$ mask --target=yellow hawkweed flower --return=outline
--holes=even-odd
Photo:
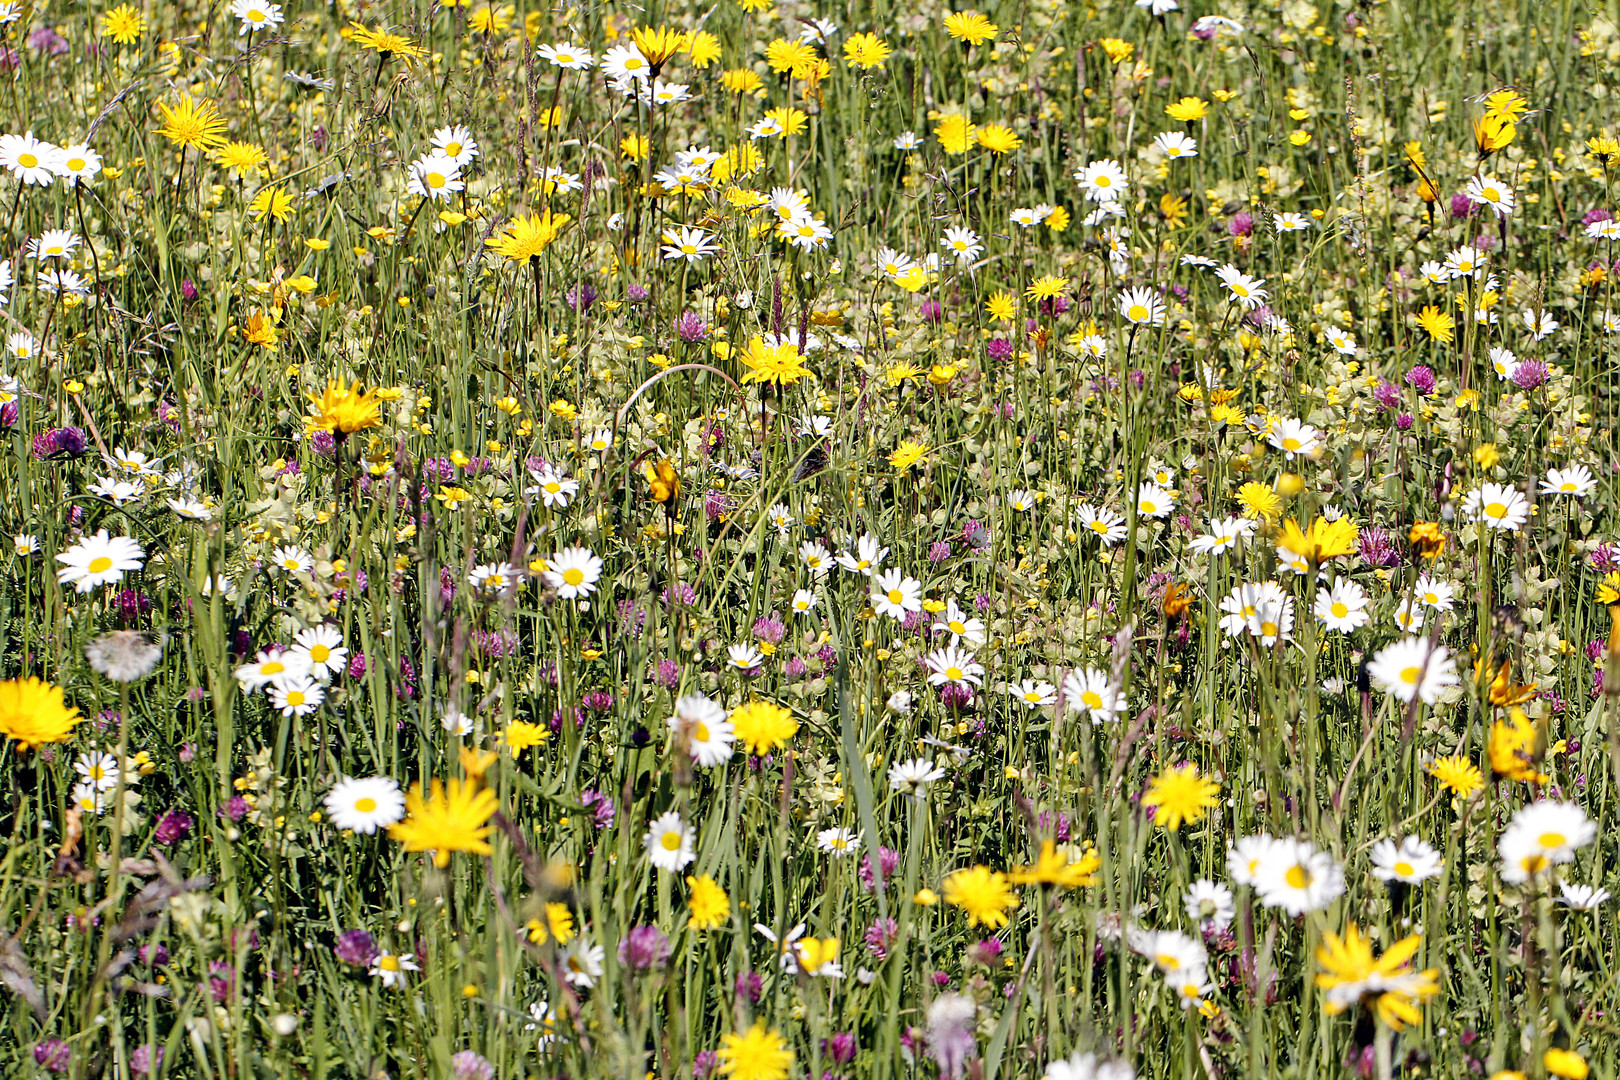
[[[1028,884],[1051,885],[1066,889],[1094,885],[1102,861],[1094,850],[1087,848],[1077,861],[1071,862],[1069,856],[1058,849],[1052,840],[1043,840],[1041,851],[1034,864],[1009,871],[1006,878],[1013,884]]]
[[[1324,1010],[1333,1016],[1358,1003],[1368,1009],[1384,1024],[1397,1031],[1422,1020],[1418,1007],[1438,996],[1437,970],[1413,971],[1410,962],[1421,941],[1415,934],[1391,945],[1381,957],[1373,955],[1371,939],[1362,935],[1355,923],[1349,923],[1343,937],[1328,931],[1316,952],[1316,961],[1321,970],[1315,977],[1316,986],[1325,992]]]
[[[189,94],[182,94],[177,105],[172,108],[160,101],[156,106],[163,120],[158,130],[161,135],[175,146],[206,151],[224,141],[225,121],[212,101],[197,101]]]
[[[955,872],[946,878],[943,885],[944,898],[948,904],[962,909],[967,913],[969,926],[983,925],[993,930],[1009,922],[1007,912],[1018,904],[1017,898],[1012,892],[1007,877],[982,865]]]
[[[570,215],[548,212],[519,216],[509,222],[500,236],[485,241],[487,247],[506,258],[510,263],[526,263],[537,259],[556,238],[571,219]]]
[[[1205,118],[1208,114],[1208,102],[1194,96],[1186,96],[1167,106],[1164,112],[1172,118],[1182,122],[1192,122]]]
[[[1154,823],[1171,831],[1179,830],[1183,823],[1195,824],[1204,817],[1208,809],[1219,803],[1220,784],[1201,774],[1196,764],[1189,763],[1167,769],[1153,777],[1141,801],[1143,805],[1156,808]]]
[[[73,729],[82,719],[77,708],[66,705],[62,689],[33,677],[0,682],[0,734],[17,742],[20,750],[25,752],[45,744],[63,742],[72,736]],[[92,563],[91,570],[101,569]]]
[[[116,44],[127,45],[136,42],[144,35],[148,23],[140,11],[126,2],[105,12],[101,18],[101,34],[105,37],[111,37]]]
[[[873,33],[864,33],[854,35],[847,39],[844,46],[844,58],[847,65],[853,68],[867,69],[882,67],[885,61],[892,53],[891,47]]]
[[[963,41],[971,45],[977,45],[995,38],[1000,28],[983,15],[971,12],[960,12],[947,15],[944,25],[947,32],[952,38]]]
[[[487,823],[498,809],[497,796],[476,781],[452,779],[447,785],[436,778],[432,781],[431,793],[425,797],[421,783],[414,784],[406,796],[408,818],[389,827],[390,836],[403,843],[407,852],[433,852],[435,864],[442,869],[448,866],[452,852],[463,851],[484,855],[493,854],[493,848],[485,839],[494,829]]]
[[[380,425],[380,404],[375,391],[365,392],[357,378],[346,389],[339,380],[329,379],[323,392],[306,395],[313,408],[305,422],[309,430],[327,430],[340,440],[357,431]]]
[[[383,30],[370,30],[360,23],[351,21],[346,36],[364,48],[376,52],[384,59],[395,55],[407,60],[421,59],[427,55],[426,49],[414,43],[410,38]]]
[[[771,346],[766,345],[761,336],[757,335],[750,340],[747,350],[740,357],[742,364],[749,369],[740,381],[744,384],[753,383],[787,385],[813,373],[807,368],[796,344],[792,342],[784,342]]]

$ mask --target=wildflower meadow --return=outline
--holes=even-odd
[[[364,1080],[1286,1080],[1620,1077],[1620,383],[1619,7],[1498,0],[993,0],[980,7],[797,0],[625,3],[0,1],[0,1076]]]

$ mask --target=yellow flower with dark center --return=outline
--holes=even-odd
[[[224,141],[225,120],[212,102],[195,100],[190,94],[182,94],[177,105],[172,108],[161,101],[156,105],[163,121],[158,130],[172,145],[206,151]]]
[[[1485,784],[1479,767],[1460,753],[1445,757],[1437,758],[1428,768],[1429,774],[1444,788],[1454,795],[1466,799]]]
[[[62,742],[71,737],[74,728],[82,719],[77,708],[66,705],[62,689],[33,677],[0,682],[0,733],[17,742],[22,752],[45,744]]]
[[[994,154],[1004,154],[1022,145],[1021,139],[1007,125],[993,124],[980,129],[977,133],[976,140],[979,145]]]
[[[1406,141],[1403,147],[1404,158],[1417,169],[1422,171],[1427,165],[1426,158],[1420,142],[1416,140]]]
[[[1597,135],[1588,139],[1586,143],[1588,154],[1595,159],[1606,168],[1610,168],[1620,162],[1620,141],[1611,136]]]
[[[797,733],[799,725],[790,710],[768,702],[754,701],[734,709],[729,717],[733,725],[736,742],[754,756],[762,756],[781,748]]]
[[[904,472],[927,455],[929,448],[925,443],[903,440],[898,445],[895,451],[890,454],[888,458],[889,464],[898,471]]]
[[[1000,28],[982,14],[970,12],[951,13],[945,18],[944,26],[949,36],[972,45],[977,45],[995,38]]]
[[[1503,149],[1512,143],[1516,135],[1516,125],[1511,117],[1497,114],[1487,114],[1474,122],[1473,129],[1476,144],[1481,155],[1485,156]]]
[[[493,848],[485,839],[495,828],[487,823],[499,807],[496,795],[475,781],[451,779],[447,785],[436,778],[432,781],[431,793],[425,797],[421,783],[414,784],[406,796],[407,819],[389,827],[390,836],[403,843],[407,852],[433,851],[435,864],[441,869],[449,865],[452,852],[461,851],[484,855],[492,854]]]
[[[363,48],[377,52],[385,59],[391,56],[398,56],[407,60],[415,60],[427,56],[426,49],[414,43],[410,38],[383,30],[370,30],[360,23],[350,21],[348,36]]]
[[[748,370],[740,380],[744,384],[753,383],[786,385],[813,374],[806,366],[797,346],[794,342],[781,342],[775,345],[767,345],[761,336],[757,335],[750,340],[748,347],[740,356],[741,362]]]
[[[126,45],[136,42],[144,35],[147,23],[140,10],[128,4],[124,3],[104,13],[101,18],[101,34],[105,37],[111,37],[117,44]]]
[[[718,1063],[717,1072],[733,1080],[784,1080],[789,1074],[794,1058],[793,1051],[787,1048],[785,1040],[775,1031],[766,1029],[761,1023],[755,1022],[744,1034],[729,1033],[722,1037],[722,1046],[714,1053]]]
[[[1419,325],[1432,339],[1448,343],[1453,342],[1455,322],[1452,316],[1433,305],[1427,305],[1418,313],[1417,320]]]
[[[502,741],[511,753],[514,759],[520,758],[525,750],[543,745],[550,739],[550,729],[546,725],[514,720],[508,726],[502,736]]]
[[[711,929],[721,926],[730,915],[730,904],[728,894],[710,876],[704,875],[695,877],[687,876],[685,881],[689,889],[688,903],[689,911],[688,925],[696,929]]]
[[[844,47],[844,58],[847,65],[854,68],[869,69],[882,66],[886,60],[892,53],[891,47],[873,33],[860,33],[852,36],[846,40]]]
[[[1071,862],[1068,855],[1058,850],[1053,840],[1043,840],[1041,851],[1034,864],[1009,871],[1006,876],[1011,883],[1020,885],[1029,884],[1048,885],[1069,889],[1094,885],[1096,881],[1096,873],[1101,864],[1100,858],[1093,849],[1086,849],[1078,861]]]
[[[1193,96],[1186,96],[1167,106],[1165,112],[1172,118],[1182,122],[1189,123],[1205,118],[1208,114],[1208,102]]]
[[[970,927],[982,925],[995,930],[1009,921],[1008,911],[1017,906],[1017,897],[1013,894],[1007,877],[984,866],[976,866],[953,873],[944,880],[943,887],[944,899],[948,904],[965,910]]]
[[[656,73],[671,58],[678,53],[686,50],[690,42],[688,34],[665,27],[655,28],[640,27],[631,32],[631,40]]]
[[[1181,227],[1189,211],[1188,201],[1172,192],[1166,192],[1161,195],[1159,205],[1159,211],[1166,224],[1173,228]]]
[[[486,246],[513,263],[525,263],[537,259],[558,236],[563,228],[571,219],[570,215],[548,212],[517,217],[508,223],[500,236],[486,240]]]
[[[1156,808],[1155,823],[1171,831],[1179,830],[1183,823],[1194,824],[1203,819],[1208,809],[1218,804],[1219,783],[1202,776],[1196,764],[1190,763],[1165,770],[1152,779],[1141,801],[1143,805]]]
[[[1328,931],[1315,954],[1320,971],[1315,977],[1315,985],[1325,992],[1324,1011],[1333,1016],[1356,1004],[1366,1007],[1390,1028],[1400,1031],[1408,1024],[1419,1024],[1422,1018],[1418,1008],[1440,994],[1436,970],[1413,971],[1411,963],[1421,939],[1415,934],[1395,943],[1379,957],[1373,953],[1371,940],[1361,934],[1355,923],[1349,923],[1343,937]]]
[[[1315,519],[1307,530],[1302,530],[1293,518],[1288,518],[1278,542],[1281,547],[1315,564],[1337,557],[1352,553],[1356,548],[1358,528],[1345,517],[1331,522],[1321,518]]]
[[[305,420],[309,430],[327,430],[340,440],[357,431],[380,425],[380,404],[375,391],[365,392],[357,378],[346,389],[339,380],[328,379],[324,390],[318,394],[312,392],[306,395],[313,408]]]

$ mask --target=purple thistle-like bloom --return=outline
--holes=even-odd
[[[367,670],[366,658],[363,652],[357,651],[350,659],[347,670],[350,677],[358,679],[364,676]]]
[[[885,882],[889,881],[898,869],[899,852],[879,845],[879,867]],[[870,892],[875,891],[876,885],[872,869],[870,852],[862,860],[858,873],[865,889]]]
[[[634,971],[642,971],[662,965],[669,957],[671,949],[667,936],[657,927],[652,925],[643,925],[632,928],[619,942],[618,955],[621,962]]]
[[[676,321],[675,328],[678,335],[682,340],[691,343],[701,341],[707,336],[708,328],[706,324],[695,311],[687,310],[682,313]]]
[[[1410,430],[1415,421],[1413,415],[1406,413],[1402,413],[1396,417],[1395,425],[1399,430],[1404,431]]]
[[[493,1080],[495,1069],[491,1063],[477,1052],[469,1049],[458,1052],[452,1056],[451,1063],[455,1080]]]
[[[745,999],[752,1004],[757,1004],[761,999],[763,988],[763,980],[755,971],[746,971],[738,975],[735,984],[735,994],[740,999]]]
[[[1374,402],[1382,409],[1394,409],[1400,402],[1400,391],[1395,385],[1380,377],[1379,384],[1373,393]]]
[[[1471,216],[1476,208],[1464,193],[1458,193],[1451,198],[1450,209],[1452,218],[1465,218]]]
[[[752,629],[754,636],[758,639],[777,646],[785,638],[786,626],[774,612],[770,615],[757,619],[754,623]]]
[[[584,695],[582,702],[584,708],[593,712],[602,713],[609,711],[613,707],[614,701],[613,695],[605,690],[597,689],[591,691]]]
[[[598,296],[597,290],[588,281],[565,290],[564,299],[570,308],[576,312],[586,312],[591,308]]]
[[[713,522],[721,520],[736,509],[736,501],[730,493],[715,489],[711,489],[704,496],[704,509],[707,521]]]
[[[850,1032],[836,1032],[823,1042],[823,1052],[836,1064],[846,1064],[853,1061],[857,1050],[857,1046],[854,1034]]]
[[[333,951],[337,959],[353,966],[369,966],[379,954],[379,949],[372,935],[363,929],[353,929],[339,933]]]
[[[1010,359],[1014,353],[1014,348],[1012,342],[1004,338],[993,338],[986,343],[985,349],[987,357],[992,360],[1003,361]]]
[[[336,445],[335,439],[331,432],[324,429],[317,429],[310,437],[310,447],[320,457],[330,459],[334,456]]]
[[[1594,570],[1604,573],[1620,570],[1620,547],[1613,543],[1606,542],[1599,545],[1589,556],[1589,563]]]
[[[1228,228],[1230,235],[1237,236],[1250,236],[1253,231],[1253,217],[1248,211],[1241,211],[1235,214],[1229,223]]]
[[[679,685],[680,675],[680,665],[675,661],[668,659],[661,659],[651,679],[658,685],[672,691]]]
[[[219,809],[219,815],[228,820],[234,822],[240,821],[248,811],[249,805],[243,796],[235,795]]]
[[[1613,220],[1613,215],[1607,209],[1601,208],[1594,208],[1586,213],[1580,221],[1583,226],[1587,226],[1595,223]]]
[[[643,302],[649,299],[651,295],[650,291],[644,286],[637,284],[631,284],[627,286],[626,295],[627,300],[633,303],[638,303]]]
[[[1512,382],[1521,389],[1528,391],[1533,390],[1545,384],[1549,376],[1548,366],[1541,360],[1524,360],[1517,366],[1512,377]]]
[[[883,917],[875,920],[865,931],[863,939],[869,951],[875,959],[880,961],[886,958],[890,947],[898,937],[899,929],[897,921],[891,917]]]
[[[616,807],[612,798],[605,793],[592,789],[587,789],[581,793],[580,800],[581,804],[592,812],[593,823],[599,830],[611,827],[616,817]]]
[[[970,687],[955,683],[948,683],[939,687],[939,700],[944,707],[953,711],[966,709],[972,706],[973,695]]]
[[[149,1075],[157,1070],[161,1065],[163,1058],[163,1047],[153,1044],[142,1044],[130,1053],[129,1063],[131,1072],[136,1075]]]
[[[694,1080],[704,1080],[712,1074],[718,1064],[717,1052],[711,1050],[705,1050],[694,1056],[693,1063]]]
[[[792,682],[804,677],[808,672],[807,662],[801,657],[795,656],[789,660],[784,669],[784,675],[788,681]]]
[[[1371,567],[1384,568],[1396,566],[1402,562],[1402,558],[1394,543],[1387,532],[1380,527],[1374,526],[1361,531],[1358,541],[1359,557]]]
[[[1435,391],[1436,377],[1432,369],[1425,365],[1417,365],[1408,372],[1405,381],[1416,390],[1420,396],[1429,396]]]
[[[937,300],[924,300],[919,309],[922,320],[931,323],[938,323],[943,321],[943,307]]]
[[[86,451],[88,443],[85,433],[79,428],[70,425],[45,431],[35,437],[33,445],[33,452],[36,458],[59,457],[78,457]]]
[[[39,1041],[33,1048],[33,1055],[37,1064],[50,1072],[66,1072],[71,1062],[71,1050],[67,1041],[57,1038],[50,1038]]]
[[[182,811],[171,809],[160,818],[154,829],[154,841],[167,847],[188,837],[193,825],[193,818]]]
[[[927,554],[928,562],[937,564],[951,558],[952,552],[949,542],[940,541],[932,544]]]

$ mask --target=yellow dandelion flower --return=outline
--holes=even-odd
[[[182,94],[177,105],[172,108],[161,101],[156,106],[163,120],[158,132],[172,144],[182,148],[191,148],[206,151],[224,141],[225,121],[213,102],[196,100],[189,94]]]
[[[389,827],[390,836],[403,843],[407,852],[433,851],[435,864],[441,868],[448,866],[452,852],[463,851],[484,855],[492,854],[493,848],[485,839],[495,828],[487,823],[499,807],[496,795],[476,782],[453,779],[446,784],[436,778],[432,782],[431,793],[425,797],[421,783],[414,784],[406,796],[408,818]]]

